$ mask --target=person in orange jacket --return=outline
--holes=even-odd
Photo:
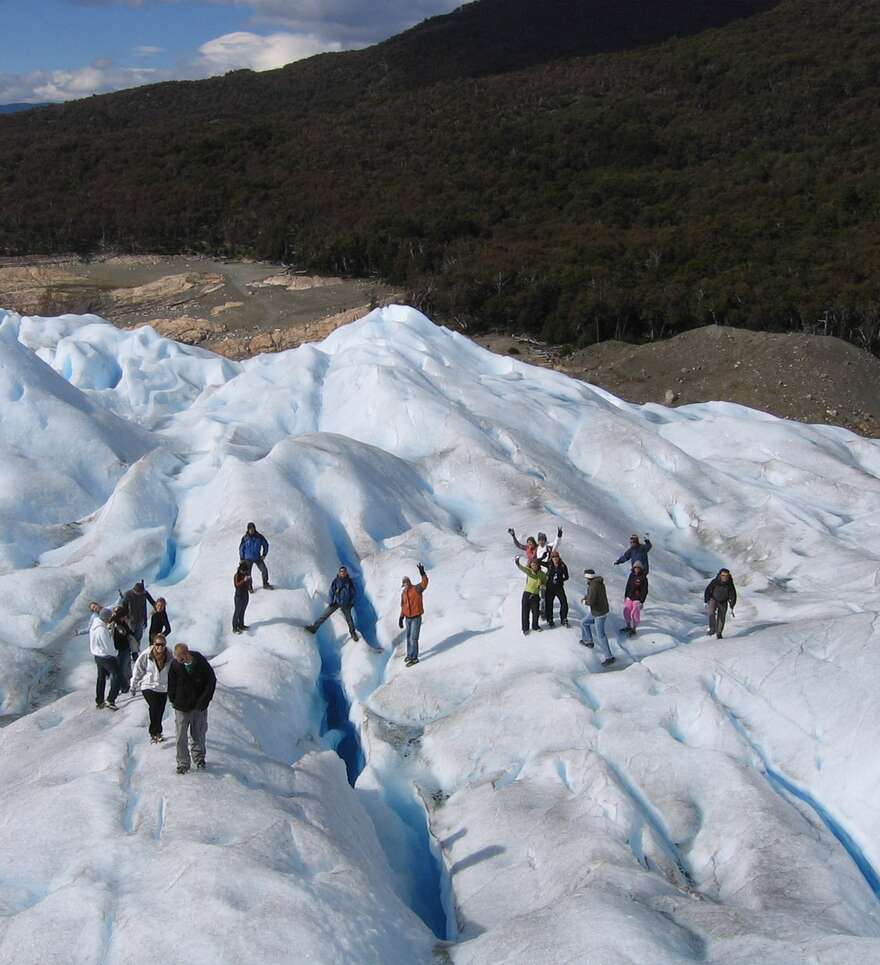
[[[422,580],[415,586],[407,576],[402,579],[401,608],[398,626],[402,629],[406,626],[406,650],[405,665],[411,667],[419,662],[419,639],[423,610],[423,594],[429,582],[423,563],[418,563],[418,570]]]

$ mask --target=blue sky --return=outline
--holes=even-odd
[[[269,69],[322,51],[348,49],[376,42],[428,17],[454,9],[461,0],[210,0],[0,0],[0,103],[60,101],[161,80],[205,77],[243,67],[259,70]]]

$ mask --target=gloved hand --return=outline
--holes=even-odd
[[[425,576],[425,569],[424,565],[420,562],[417,564],[417,568],[420,574],[420,575]]]
[[[403,629],[404,625],[404,618],[405,617],[401,616],[399,618],[398,625],[400,629]]]
[[[515,559],[515,563],[518,564],[519,564],[521,558],[520,556],[516,556]]]
[[[613,564],[614,566],[619,565],[619,563],[618,561],[614,561]]]
[[[557,532],[557,536],[558,538],[562,538],[563,534],[563,529],[560,527],[558,527]]]
[[[515,535],[515,531],[512,527],[507,529],[508,534],[512,536],[513,538]]]

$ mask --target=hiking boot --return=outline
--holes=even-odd
[[[529,634],[529,629],[524,629],[522,632],[524,636],[530,635]]]
[[[588,641],[584,640],[581,640],[580,643],[584,646],[590,648],[594,648],[595,645],[593,640]]]
[[[615,658],[612,656],[606,658],[601,661],[602,666],[608,666],[615,663]]]
[[[206,768],[206,762],[203,760],[196,762],[196,769],[199,770],[205,770]]]
[[[105,705],[107,709],[113,711],[117,711],[118,709],[117,705],[116,705],[115,701],[108,700]]]
[[[104,701],[100,701],[102,702],[96,702],[96,709],[104,709],[106,705]]]
[[[548,621],[547,626],[549,628],[555,628],[555,623],[552,621]]]
[[[404,663],[406,667],[410,666],[411,662],[412,662],[412,658],[408,656],[407,655],[404,659]]]
[[[305,630],[311,634],[315,634],[317,631],[317,627],[313,624],[305,626]]]
[[[182,764],[178,764],[176,771],[178,775],[185,774],[189,771],[189,766]]]
[[[561,622],[561,625],[566,628],[570,627],[569,626],[569,623],[567,619],[563,619]]]
[[[272,584],[265,582],[267,583],[263,583],[263,589],[266,589],[271,590],[275,588]]]
[[[722,639],[723,635],[722,636],[722,632],[719,631],[716,635],[717,637],[717,639]]]
[[[157,736],[153,735],[151,735],[151,743],[155,744],[160,742],[161,738]]]
[[[240,632],[243,632],[249,629],[249,625],[242,625],[240,628]]]
[[[416,657],[411,659],[407,662],[407,666],[411,667],[419,663],[419,659],[420,658]]]
[[[354,642],[358,642],[360,638],[357,632],[355,631],[351,633],[351,638]]]

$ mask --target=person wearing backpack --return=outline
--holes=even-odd
[[[717,639],[722,639],[728,606],[733,617],[737,598],[737,593],[731,573],[727,568],[722,568],[714,579],[707,586],[704,593],[704,600],[708,614],[708,636],[716,635]]]
[[[562,626],[568,627],[568,603],[564,583],[570,578],[567,566],[555,548],[551,553],[546,566],[547,581],[545,591],[545,613],[548,625],[551,629],[555,626],[554,619],[554,602],[558,598],[560,602],[560,622]]]
[[[640,561],[634,561],[625,589],[624,616],[626,633],[630,636],[634,636],[637,631],[637,627],[640,621],[641,608],[644,604],[648,594],[648,578]]]

